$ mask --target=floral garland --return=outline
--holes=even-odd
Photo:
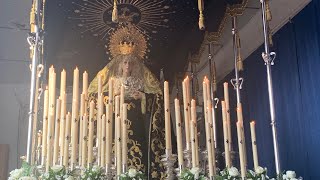
[[[23,161],[21,169],[16,169],[10,172],[10,176],[7,180],[39,180],[37,179],[46,180],[72,180],[76,179],[85,180],[102,180],[106,179],[106,175],[101,167],[95,166],[84,169],[82,173],[78,170],[70,171],[63,166],[57,165],[50,168],[49,171],[41,175],[41,174],[36,166],[32,166]],[[302,177],[297,178],[295,171],[287,171],[280,174],[275,178],[270,179],[267,175],[267,168],[257,167],[254,172],[253,170],[247,170],[246,179],[249,180],[302,180]],[[208,178],[203,174],[201,169],[196,167],[191,169],[192,170],[186,169],[179,175],[179,180],[207,180]],[[241,180],[240,174],[237,168],[232,167],[230,168],[226,168],[218,173],[220,174],[215,176],[215,180]],[[130,169],[125,173],[119,175],[119,180],[147,180],[146,176],[142,172],[135,169]]]

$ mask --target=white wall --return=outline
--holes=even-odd
[[[28,96],[29,92],[28,89],[28,85],[24,84],[0,84],[0,144],[9,144],[10,148],[9,161],[9,171],[18,167],[19,159],[20,156],[25,154],[25,147],[27,139],[26,133],[27,131],[27,125],[28,103]]]

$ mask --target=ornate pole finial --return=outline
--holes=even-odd
[[[200,30],[204,30],[205,29],[204,20],[203,9],[204,11],[204,4],[203,0],[198,0],[198,4],[199,14],[200,12],[199,17],[199,28]]]
[[[118,17],[117,4],[117,0],[114,0],[114,2],[112,14],[112,22],[117,23],[118,21]]]

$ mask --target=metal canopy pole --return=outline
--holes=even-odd
[[[266,4],[265,0],[260,0],[261,4],[262,12],[263,30],[264,36],[264,42],[265,52],[262,53],[262,57],[265,63],[267,71],[267,79],[268,87],[269,101],[270,109],[271,123],[273,139],[274,151],[275,159],[276,173],[279,175],[281,173],[281,169],[280,162],[278,146],[277,135],[276,123],[275,110],[274,100],[273,89],[272,76],[271,65],[274,65],[273,61],[275,58],[276,54],[277,53],[273,52],[270,53],[269,46],[269,41],[268,36],[269,34],[266,16]]]
[[[214,76],[215,76],[213,71],[215,70],[213,68],[215,67],[214,62],[214,60],[212,63],[213,57],[213,56],[211,53],[211,43],[209,43],[208,46],[208,51],[209,69],[209,73],[210,91],[211,96],[212,111],[212,123],[214,143],[214,148],[217,149],[217,140],[216,123],[216,112],[217,104],[219,100],[218,98],[215,98],[215,93]],[[213,53],[214,55],[214,52]]]
[[[238,40],[237,25],[237,16],[233,16],[232,19],[232,26],[233,44],[234,61],[235,71],[235,79],[231,79],[231,83],[236,91],[237,104],[241,103],[241,96],[240,91],[242,86],[243,80],[243,79],[239,77],[239,67],[237,66],[238,62],[238,58],[240,58],[238,53],[239,49],[238,44],[239,43]]]
[[[35,21],[34,30],[35,32],[28,37],[28,41],[30,45],[33,49],[34,50],[32,59],[31,72],[31,80],[30,95],[29,114],[28,123],[27,152],[27,156],[26,161],[31,164],[32,142],[32,138],[36,138],[32,136],[33,122],[34,114],[35,114],[34,110],[36,89],[36,85],[37,67],[39,60],[39,55],[40,35],[39,21],[40,19],[40,0],[34,0],[35,6],[35,12],[34,10],[35,16]]]

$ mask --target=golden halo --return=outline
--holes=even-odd
[[[147,48],[147,42],[145,37],[137,28],[132,25],[128,25],[119,28],[111,34],[109,45],[109,50],[111,54],[112,57],[114,57],[121,54],[133,54],[137,56],[142,59],[143,59],[146,54]]]

